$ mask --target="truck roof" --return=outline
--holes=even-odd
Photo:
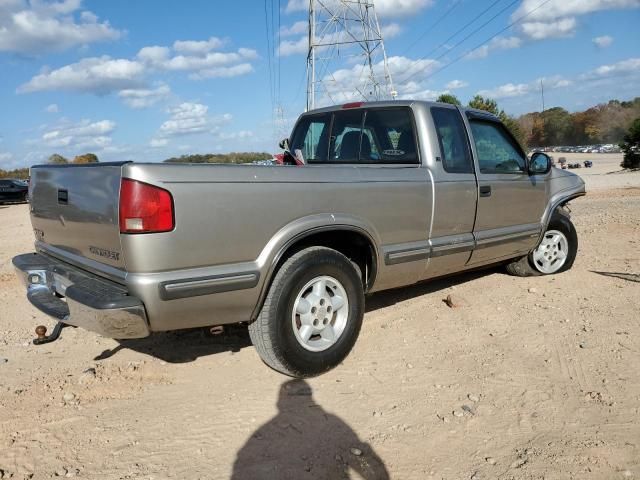
[[[346,109],[368,108],[375,107],[410,107],[417,104],[420,104],[427,108],[434,106],[451,105],[443,102],[416,100],[407,99],[409,100],[391,100],[368,102],[353,102],[329,106],[310,110],[301,115],[306,115],[330,112]],[[470,112],[476,116],[489,118],[494,120],[498,118],[497,116],[487,111],[464,107],[458,107],[464,112]]]

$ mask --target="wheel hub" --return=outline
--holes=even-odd
[[[560,270],[565,263],[569,252],[568,245],[568,241],[564,233],[557,230],[550,230],[545,233],[543,240],[533,253],[533,263],[536,269],[541,272],[547,274],[551,274]]]
[[[329,276],[321,276],[313,279],[304,286],[298,294],[294,303],[292,314],[292,327],[297,340],[304,349],[316,352],[325,350],[335,344],[344,331],[348,318],[349,307],[346,291],[338,280]]]

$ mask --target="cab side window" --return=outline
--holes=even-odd
[[[518,174],[526,171],[526,161],[524,155],[513,139],[506,131],[504,126],[497,122],[477,120],[471,119],[470,123],[479,163],[480,172],[489,174],[493,173],[514,174]]]
[[[438,107],[432,107],[431,112],[438,138],[442,160],[442,164],[445,171],[449,173],[473,173],[473,166],[465,127],[461,115],[457,109]]]
[[[301,154],[302,160],[306,163],[321,162],[327,162],[329,131],[331,120],[331,114],[322,114],[303,118],[296,128],[291,141],[290,150],[293,155]]]

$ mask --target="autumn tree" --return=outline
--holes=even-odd
[[[83,155],[79,155],[74,158],[73,163],[78,164],[82,164],[97,163],[99,162],[98,158],[95,154],[91,153],[87,153]]]
[[[66,164],[70,162],[66,159],[66,158],[61,155],[57,154],[52,154],[48,159],[47,163],[52,164]]]

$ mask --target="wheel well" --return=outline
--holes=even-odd
[[[279,258],[273,271],[273,276],[285,261],[296,253],[306,248],[314,246],[321,246],[333,249],[343,254],[359,267],[365,291],[373,284],[377,270],[377,257],[375,248],[372,241],[364,234],[353,230],[342,229],[316,232],[308,234],[289,245]]]

